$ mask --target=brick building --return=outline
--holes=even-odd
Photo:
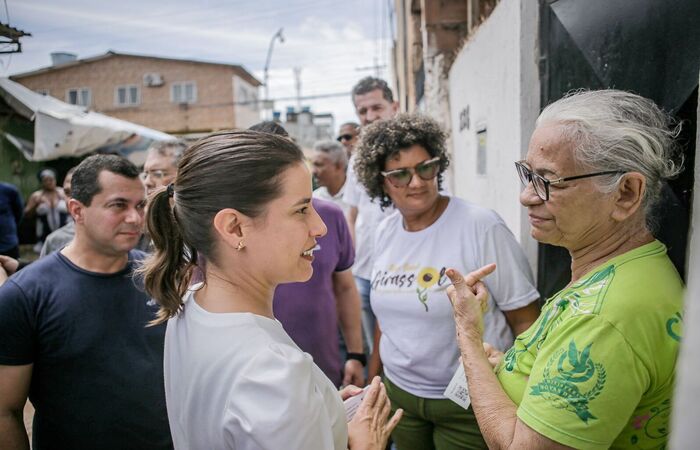
[[[98,112],[169,133],[180,134],[204,132],[222,129],[245,128],[259,121],[258,88],[262,83],[240,65],[214,63],[119,53],[110,51],[103,55],[84,59],[77,59],[71,54],[53,54],[53,66],[14,75],[9,78],[37,92],[52,96],[69,103],[82,105]]]

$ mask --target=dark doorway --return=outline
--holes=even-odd
[[[651,99],[684,124],[679,140],[685,163],[685,171],[676,179],[671,181],[665,190],[665,198],[659,208],[661,217],[659,230],[656,237],[667,245],[670,257],[684,278],[690,205],[692,200],[693,170],[695,157],[698,97],[698,75],[700,67],[700,4],[697,0],[540,0],[540,53],[541,101],[542,108],[574,89],[592,89],[613,88],[631,91]],[[550,297],[570,281],[570,257],[564,249],[540,244],[538,252],[538,287],[544,298]]]

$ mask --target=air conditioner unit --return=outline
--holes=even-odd
[[[143,84],[148,87],[156,87],[164,85],[163,76],[158,73],[146,73],[143,77]]]

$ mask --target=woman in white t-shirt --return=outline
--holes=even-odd
[[[164,364],[167,409],[174,446],[179,449],[384,449],[388,435],[400,418],[400,413],[388,420],[390,408],[385,389],[378,379],[374,380],[354,418],[348,424],[343,400],[362,391],[352,386],[339,393],[312,360],[296,346],[273,315],[272,301],[275,288],[279,283],[307,281],[311,276],[315,242],[327,229],[311,204],[312,180],[299,148],[290,140],[271,134],[247,131],[213,133],[186,150],[178,165],[178,174],[173,184],[151,196],[146,223],[156,251],[145,263],[143,270],[146,289],[161,306],[156,322],[169,320],[166,334]],[[200,256],[205,256],[204,282],[190,287],[191,274]]]
[[[441,193],[442,174],[448,165],[444,133],[436,122],[426,117],[414,115],[401,115],[392,120],[375,123],[364,129],[356,153],[356,174],[370,196],[386,207],[393,205],[398,211],[381,222],[375,235],[370,296],[372,308],[378,320],[373,353],[369,368],[371,376],[383,370],[388,393],[393,405],[404,409],[404,418],[391,435],[400,450],[421,449],[486,448],[473,413],[446,399],[443,394],[458,365],[459,352],[455,338],[455,323],[446,291],[449,281],[445,274],[447,267],[459,267],[468,272],[492,262],[505,269],[488,277],[485,282],[491,294],[484,316],[485,332],[484,341],[501,350],[508,348],[516,335],[528,328],[538,316],[538,294],[525,256],[503,220],[493,211]]]

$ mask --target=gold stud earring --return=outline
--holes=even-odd
[[[239,241],[239,242],[235,248],[237,251],[241,251],[245,246],[246,245],[242,242],[244,241]]]

